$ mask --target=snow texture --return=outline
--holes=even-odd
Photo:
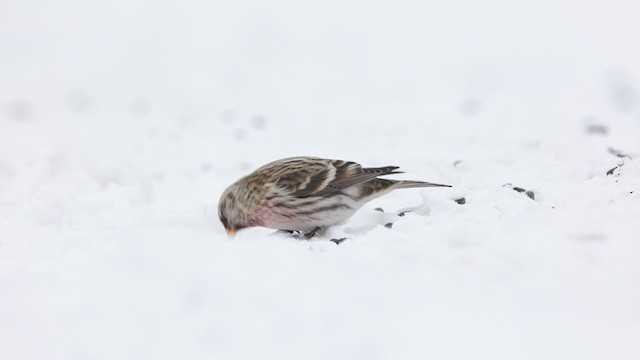
[[[637,44],[639,4],[632,1],[449,1],[344,2],[115,0],[94,2],[25,0],[0,3],[0,359],[640,359],[640,51]],[[406,173],[393,178],[449,183],[455,187],[399,190],[366,205],[350,221],[309,242],[276,236],[268,229],[247,229],[230,241],[217,218],[217,198],[229,184],[266,162],[300,154],[357,161],[366,166],[398,165]]]

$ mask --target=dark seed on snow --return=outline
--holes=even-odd
[[[455,200],[454,200],[456,203],[461,204],[461,205],[466,203],[466,199],[463,197]]]
[[[519,187],[513,187],[513,191],[514,190],[521,193],[526,191],[526,189]]]
[[[383,212],[385,211],[381,208],[380,207],[373,209],[376,211]]]
[[[528,189],[525,193],[527,196],[533,200],[535,200],[535,195],[533,191],[529,190]]]
[[[334,239],[336,238],[329,240],[331,241],[338,245],[344,241],[348,239],[345,237],[337,239]]]
[[[393,225],[394,224],[390,222],[390,223],[385,224],[384,226],[387,228],[391,229]]]
[[[401,217],[405,216],[408,211],[403,211],[399,213],[398,212],[397,216]]]
[[[606,175],[613,175],[614,171],[617,169],[618,169],[619,166],[615,166],[617,167],[612,168],[606,172]]]

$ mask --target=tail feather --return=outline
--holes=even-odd
[[[399,174],[404,172],[402,171],[395,171],[400,168],[397,166],[384,166],[386,167],[372,168],[364,168],[362,169],[364,173],[369,174],[376,174],[379,176],[393,174]]]
[[[401,180],[396,182],[395,188],[412,188],[433,187],[451,187],[451,185],[439,184],[420,181]]]

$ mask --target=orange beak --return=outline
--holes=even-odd
[[[227,226],[229,227],[225,227],[226,230],[229,238],[233,238],[235,235],[237,231],[235,227],[231,226]]]

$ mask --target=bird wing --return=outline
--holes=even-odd
[[[358,163],[339,160],[309,159],[304,159],[305,164],[303,164],[299,167],[292,167],[292,170],[283,174],[276,180],[275,185],[280,188],[286,190],[294,197],[303,198],[314,196],[325,196],[342,191],[342,190],[361,183],[369,181],[383,175],[401,173],[395,170],[399,168],[395,166],[391,166],[376,168],[364,168]]]

